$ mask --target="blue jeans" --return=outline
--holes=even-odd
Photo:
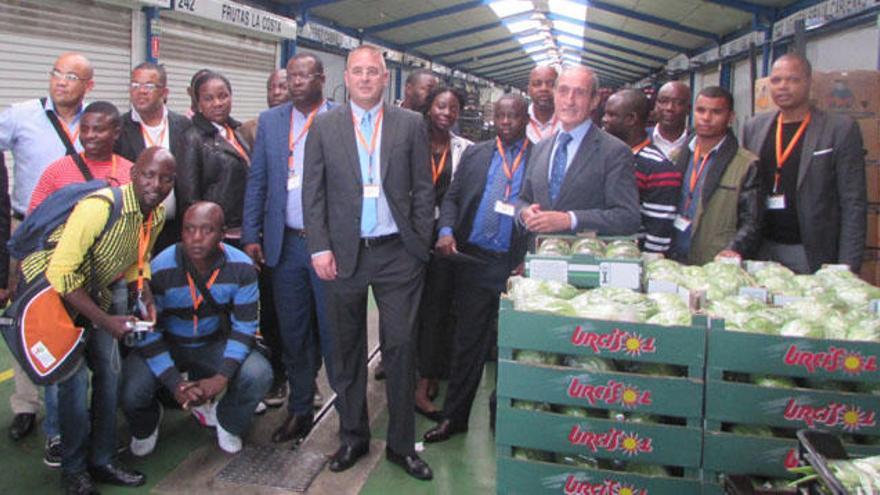
[[[118,344],[108,332],[91,326],[87,329],[86,360],[89,367],[82,366],[67,380],[58,384],[58,410],[65,412],[59,415],[60,430],[63,450],[62,469],[64,473],[71,474],[84,471],[88,465],[99,466],[111,463],[115,457],[116,445],[116,414],[121,365]],[[88,377],[88,368],[92,370],[91,388],[92,392],[90,409],[88,401],[89,382]]]
[[[44,387],[44,397],[45,417],[42,423],[43,432],[47,440],[60,436],[60,430],[58,410],[58,386],[55,384]]]
[[[273,375],[269,363],[259,352],[251,351],[230,381],[224,394],[217,406],[217,420],[225,430],[239,437],[249,428],[256,408],[271,386]],[[156,429],[159,419],[159,405],[155,397],[157,391],[162,385],[139,352],[133,351],[127,356],[124,366],[124,386],[121,398],[121,405],[134,438],[146,438]],[[187,372],[191,381],[214,376],[222,363],[226,340],[221,340],[196,347],[186,347],[169,344],[170,354],[178,370]]]
[[[283,345],[283,356],[291,390],[288,402],[289,414],[301,415],[312,414],[315,389],[314,384],[320,365],[322,353],[331,387],[335,388],[334,372],[331,359],[333,344],[324,309],[324,291],[322,283],[311,266],[311,258],[306,245],[306,239],[286,228],[281,256],[278,263],[273,269],[273,284],[279,327]],[[319,327],[316,339],[315,324]]]

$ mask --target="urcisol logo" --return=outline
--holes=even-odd
[[[783,416],[787,421],[802,422],[811,428],[817,425],[829,427],[839,427],[851,432],[856,431],[864,427],[876,427],[875,412],[870,410],[864,411],[859,406],[842,404],[833,402],[822,407],[818,407],[802,404],[798,404],[796,399],[790,399],[784,409]]]
[[[656,353],[655,338],[646,338],[635,332],[624,331],[618,328],[613,329],[610,333],[598,333],[584,330],[579,324],[575,328],[571,338],[572,345],[582,347],[590,347],[594,353],[600,354],[604,351],[611,353],[623,352],[631,356],[639,356],[643,353]]]
[[[597,483],[591,483],[590,481],[578,479],[575,475],[571,474],[567,477],[563,492],[567,495],[648,495],[648,491],[642,488],[638,488],[631,484],[624,483],[614,480],[605,479]]]
[[[597,385],[581,382],[582,376],[576,376],[571,379],[567,392],[569,397],[579,399],[586,399],[592,405],[596,405],[597,402],[612,405],[621,405],[626,408],[631,409],[641,405],[651,405],[651,392],[647,390],[641,390],[637,387],[610,379],[605,384]]]
[[[572,427],[567,439],[572,445],[585,447],[594,452],[601,450],[608,452],[616,452],[620,451],[629,456],[635,456],[641,453],[648,453],[653,452],[652,438],[640,437],[637,433],[624,431],[613,427],[606,432],[596,432],[583,429],[577,424]]]
[[[786,366],[804,367],[810,374],[820,369],[829,372],[835,372],[840,370],[848,374],[857,375],[863,372],[877,372],[877,356],[864,356],[859,352],[833,346],[829,346],[827,351],[813,352],[799,349],[796,344],[791,344],[783,357]]]

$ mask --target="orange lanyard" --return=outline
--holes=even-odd
[[[537,136],[539,141],[545,137],[542,131],[539,126],[540,124],[534,118],[530,118],[530,123],[534,131]],[[555,128],[557,120],[555,114],[547,128],[551,134]]]
[[[167,130],[168,124],[167,116],[163,118],[161,131],[158,136],[158,139],[155,141],[151,138],[150,134],[146,128],[147,126],[141,121],[141,126],[142,134],[146,143],[148,147],[153,146],[163,146],[165,134]]]
[[[295,109],[291,108],[290,128],[289,137],[289,149],[290,153],[288,161],[288,167],[291,174],[292,174],[295,167],[294,156],[294,152],[295,148],[299,142],[306,134],[309,130],[314,118],[320,109],[324,104],[323,100],[308,116],[305,124],[299,135],[294,138],[294,115]]]
[[[644,148],[651,143],[650,138],[646,138],[644,141],[634,147],[632,147],[633,154],[636,155]]]
[[[522,158],[529,142],[528,139],[524,139],[522,147],[514,162],[512,167],[509,165],[501,143],[500,137],[496,137],[496,141],[497,149],[502,161],[503,170],[507,178],[507,182],[504,199],[507,201],[510,195],[513,178],[521,163]]]
[[[711,155],[711,151],[704,156],[701,163],[697,169],[697,165],[700,155],[700,148],[698,143],[695,147],[693,165],[689,179],[689,194],[686,201],[684,210],[687,211],[690,205],[696,185],[703,173],[706,165]]]
[[[198,319],[197,311],[204,300],[203,294],[198,293],[191,275],[187,271],[186,275],[193,306],[194,311],[193,314],[193,336],[197,335]],[[215,281],[219,274],[221,268],[216,268],[205,285],[205,289],[209,290]]]
[[[146,221],[142,224],[142,228],[139,232],[138,247],[138,268],[137,289],[139,293],[143,290],[144,280],[144,267],[150,239],[152,226],[152,212],[150,212],[147,217]]]
[[[243,147],[239,144],[238,140],[230,126],[226,125],[225,127],[227,132],[226,139],[236,150],[242,157],[247,163],[250,163],[249,158]]]
[[[379,133],[379,129],[384,113],[384,108],[380,108],[374,126],[369,146],[367,145],[366,140],[361,131],[354,112],[352,112],[352,118],[356,135],[359,142],[363,149],[368,153],[369,161],[368,172],[369,170],[369,182],[373,184],[373,162],[372,157],[375,150],[377,137]]]
[[[447,144],[442,153],[439,164],[435,163],[433,152],[431,155],[432,179],[434,184],[436,185],[445,167],[447,155],[450,148],[450,144]]]
[[[775,146],[775,150],[777,166],[776,169],[774,191],[778,191],[781,178],[781,171],[785,163],[804,134],[807,127],[811,120],[811,115],[809,112],[798,128],[794,136],[784,150],[782,146],[783,122],[781,111],[777,118],[777,124]]]
[[[76,140],[78,139],[79,133],[79,126],[77,125],[76,129],[72,134],[68,126],[62,119],[58,119],[58,121],[61,125],[67,136],[70,141],[71,145],[75,145]]]
[[[117,164],[117,156],[114,152],[111,159],[111,170],[110,174],[106,177],[108,181],[112,180],[118,184],[119,180],[116,178]],[[86,161],[84,152],[81,152],[80,155],[84,162]]]

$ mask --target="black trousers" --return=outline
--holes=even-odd
[[[370,435],[366,398],[367,368],[367,305],[368,291],[371,287],[379,310],[379,327],[383,361],[387,377],[386,387],[389,415],[387,446],[400,455],[414,455],[414,415],[416,319],[423,286],[424,263],[407,253],[399,238],[373,247],[360,247],[355,273],[349,278],[330,281],[325,284],[326,309],[334,343],[333,356],[336,378],[337,408],[340,418],[340,439],[343,444],[354,446],[368,444]]]
[[[453,300],[455,264],[448,259],[433,255],[426,269],[425,285],[420,305],[418,325],[418,355],[417,364],[420,377],[432,379],[447,379],[449,375],[449,362],[452,350],[452,339],[455,327],[455,320]]]

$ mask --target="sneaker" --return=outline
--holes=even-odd
[[[281,381],[273,385],[267,393],[263,400],[266,406],[271,407],[278,407],[284,404],[286,398],[288,393],[288,383],[285,381]]]
[[[131,452],[134,456],[141,457],[148,455],[154,451],[157,441],[159,428],[164,414],[164,408],[159,404],[159,419],[153,432],[147,437],[142,439],[138,439],[133,434],[132,436],[129,448]]]
[[[218,423],[216,427],[217,434],[218,446],[225,452],[231,454],[237,454],[242,448],[242,441],[241,437],[234,435],[226,430]]]
[[[260,415],[264,413],[265,413],[268,408],[268,407],[265,402],[266,401],[260,401],[257,405],[254,412],[255,415]]]
[[[62,445],[60,436],[48,439],[46,443],[43,461],[46,466],[53,468],[58,468],[61,466],[62,458]]]
[[[191,408],[191,413],[201,426],[210,428],[217,426],[216,411],[216,403],[212,402],[209,402],[199,406],[195,406]]]

